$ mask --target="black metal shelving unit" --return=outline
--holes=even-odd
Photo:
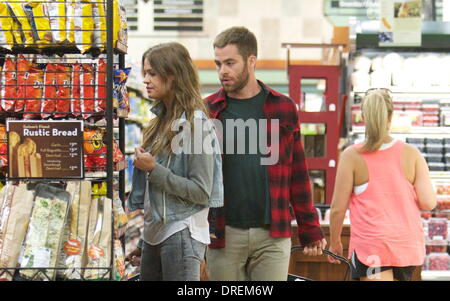
[[[81,115],[76,115],[71,112],[55,112],[66,114],[66,117],[58,118],[53,120],[69,118],[83,120],[83,114],[93,114],[88,120],[84,120],[84,129],[91,127],[103,129],[106,133],[103,142],[106,145],[106,166],[94,166],[90,169],[102,170],[102,174],[85,174],[84,178],[78,180],[87,180],[102,183],[106,182],[107,190],[107,198],[113,200],[115,188],[119,190],[119,196],[123,206],[125,202],[125,172],[123,168],[117,173],[114,169],[114,159],[113,155],[114,145],[114,139],[118,140],[121,152],[125,155],[125,119],[113,106],[114,89],[114,68],[123,69],[125,65],[126,46],[120,43],[114,44],[114,18],[113,9],[114,1],[98,0],[89,3],[105,6],[106,16],[97,16],[106,18],[106,29],[96,28],[92,31],[106,31],[106,45],[96,45],[104,47],[93,47],[87,52],[83,54],[77,48],[81,44],[71,45],[48,45],[44,48],[36,47],[13,47],[9,50],[0,43],[0,68],[8,55],[16,58],[20,55],[26,55],[31,59],[41,58],[48,62],[66,64],[66,55],[70,54],[70,61],[83,61],[98,58],[100,54],[106,61],[106,106],[106,110],[99,112],[79,112]],[[14,276],[14,280],[23,280],[19,275],[20,270],[36,270],[35,275],[28,280],[36,280],[37,276],[49,280],[53,278],[48,275],[52,271],[68,269],[59,267],[43,267],[23,268],[17,267],[0,267],[0,279],[4,274]],[[106,267],[95,268],[77,267],[81,280],[85,280],[80,271],[90,269],[105,271],[100,278],[113,280],[114,254],[114,213],[112,219],[111,260],[110,265]],[[26,182],[42,182],[63,184],[74,179],[58,178],[21,178],[20,180]],[[13,119],[17,120],[23,118],[23,112],[6,112],[2,110],[0,114],[0,122],[4,123],[8,120]],[[0,181],[5,182],[10,181],[6,169],[2,166],[3,174]],[[5,3],[18,3],[25,5],[29,1],[21,0],[3,1]],[[41,111],[37,112],[26,112],[33,114],[39,114],[31,119],[41,120]],[[104,118],[105,122],[101,125],[93,125],[92,123]],[[0,69],[0,77],[5,75],[5,71]],[[60,31],[55,29],[44,29],[48,31]],[[95,155],[104,156],[105,153],[98,153]],[[98,83],[94,83],[95,88],[99,87]],[[70,102],[71,97],[64,99]],[[114,137],[118,131],[118,138]],[[0,153],[0,155],[7,155],[7,153]],[[81,19],[83,16],[74,16]],[[0,31],[3,30],[0,22]],[[8,18],[2,15],[0,18]],[[118,185],[114,184],[118,179]],[[83,100],[94,100],[87,98]],[[3,143],[8,142],[3,139]]]

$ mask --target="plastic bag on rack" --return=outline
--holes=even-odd
[[[36,187],[36,196],[26,237],[20,262],[22,268],[30,268],[55,267],[58,261],[62,237],[71,195],[67,191],[45,184],[38,184]],[[56,275],[55,270],[46,270],[45,275],[33,269],[29,269],[20,271],[21,276],[27,279],[40,280],[54,280]]]
[[[114,44],[113,44],[116,48],[120,48],[117,45],[118,43],[124,46],[127,46],[128,40],[128,28],[126,16],[126,9],[123,0],[113,0],[113,12],[114,16],[113,33],[113,38]]]
[[[14,106],[17,95],[17,70],[15,59],[13,56],[7,56],[5,60],[3,72],[1,88],[1,105],[4,111],[8,111],[9,112],[14,111]]]
[[[52,30],[54,42],[58,44],[62,43],[67,42],[66,27],[66,5],[65,0],[54,0],[46,3],[49,19],[50,25]]]
[[[11,185],[7,185],[2,191],[2,197],[0,201],[0,256],[3,251],[3,240],[11,210],[11,208],[14,192],[16,186]]]
[[[114,239],[114,265],[113,269],[114,273],[114,279],[112,280],[121,281],[125,280],[126,276],[125,256],[124,255],[122,244],[120,240],[116,239],[115,241]]]
[[[83,135],[84,139],[85,163],[85,167],[89,170],[94,169],[95,172],[102,168],[106,166],[106,146],[103,142],[104,138],[104,130],[98,129],[85,129]]]
[[[73,18],[73,27],[70,28],[70,31],[74,30],[74,42],[81,53],[85,53],[93,47],[94,27],[93,8],[91,3],[84,1],[76,0],[72,1],[73,9],[75,18]]]
[[[31,67],[26,80],[26,94],[25,92],[26,99],[24,111],[24,116],[23,114],[24,119],[31,119],[40,115],[41,103],[43,96],[43,84],[44,74],[43,70],[37,68]]]
[[[106,111],[107,100],[106,99],[106,76],[107,68],[105,60],[102,58],[100,59],[99,59],[96,73],[97,93],[97,98],[96,96],[97,101],[95,105],[95,111],[98,112],[102,112]]]
[[[109,280],[110,274],[107,269],[111,267],[111,256],[112,228],[112,201],[105,197],[100,197],[92,200],[89,222],[88,239],[88,261],[87,268],[92,268],[85,270],[84,278],[88,280]]]
[[[8,164],[8,156],[7,158],[8,148],[7,137],[6,126],[3,124],[1,124],[0,127],[0,166],[7,166]]]
[[[113,100],[114,106],[126,111],[129,112],[129,101],[128,92],[126,84],[131,68],[123,68],[125,69],[114,70],[114,79]]]
[[[10,14],[7,4],[0,2],[0,16],[2,16],[0,19],[0,49],[2,48],[10,51],[14,45],[14,39],[12,31],[13,25],[13,20]]]
[[[66,16],[66,27],[65,25],[66,31],[66,39],[68,43],[73,44],[75,43],[75,17],[76,19],[75,10],[75,4],[76,6],[75,0],[66,0],[65,2]]]
[[[84,119],[91,117],[95,110],[95,98],[96,94],[95,79],[95,64],[82,64],[82,68],[83,68],[80,81],[83,86],[81,92],[81,107],[83,114]]]
[[[100,4],[100,1],[93,1],[92,6],[93,4],[94,26],[95,30],[94,31],[94,42],[96,46],[100,48],[102,51],[106,49],[107,41],[107,27],[105,2]]]
[[[57,92],[56,83],[56,79],[58,68],[58,64],[48,63],[45,69],[44,80],[44,96],[41,107],[41,118],[47,118],[51,116],[54,111],[55,113],[56,107],[56,102]]]
[[[23,42],[25,47],[34,47],[36,46],[34,37],[33,36],[33,32],[32,27],[27,16],[25,7],[26,3],[14,2],[9,2],[8,5],[9,5],[14,16],[15,21],[20,25],[20,30],[23,34],[23,37],[21,42]]]
[[[71,98],[70,100],[71,92],[71,67],[63,64],[58,64],[58,71],[56,79],[57,89],[57,93],[56,108],[56,112],[53,117],[65,117],[70,112]]]
[[[25,6],[25,11],[28,15],[29,21],[33,31],[33,35],[36,43],[39,48],[47,47],[52,46],[53,42],[53,38],[52,29],[50,25],[50,21],[46,4],[43,3],[42,0],[28,0],[28,5]]]
[[[72,77],[72,86],[71,93],[72,91],[71,102],[71,111],[74,116],[80,116],[82,111],[81,108],[81,86],[80,81],[81,79],[82,65],[77,63],[73,65],[71,79]]]
[[[70,229],[68,238],[64,242],[61,254],[60,266],[67,268],[69,268],[62,273],[65,279],[72,280],[77,280],[81,279],[82,272],[79,268],[86,266],[85,252],[87,243],[87,233],[91,202],[91,182],[87,181],[80,182],[72,182],[68,184],[67,191],[71,193],[72,197],[71,208],[68,221]]]
[[[12,198],[10,215],[4,232],[3,249],[0,253],[0,267],[16,267],[18,263],[20,252],[27,230],[32,210],[34,197],[34,192],[27,189],[26,184],[21,184],[16,187]],[[10,271],[2,276],[5,278],[0,280],[12,280],[12,275],[14,274],[14,270],[10,270]],[[11,185],[7,185],[8,188],[15,187]]]
[[[23,112],[26,101],[27,103],[26,96],[27,91],[28,87],[27,84],[29,83],[27,78],[31,67],[31,64],[27,58],[23,55],[19,55],[17,62],[17,89],[15,97],[16,97],[14,109],[15,112]]]
[[[118,198],[114,198],[113,202],[114,216],[114,236],[117,240],[118,239],[125,233],[128,220],[127,216],[123,207],[122,204],[121,200]]]

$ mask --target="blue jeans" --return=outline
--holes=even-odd
[[[142,251],[141,264],[141,281],[200,281],[200,264],[205,255],[206,245],[192,238],[188,228],[176,233],[160,244],[153,246],[144,242]]]

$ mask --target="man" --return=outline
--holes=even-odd
[[[319,225],[317,212],[311,200],[310,183],[302,145],[296,105],[291,99],[271,89],[256,79],[257,43],[254,34],[244,27],[233,27],[219,34],[214,41],[215,62],[222,87],[219,91],[206,99],[209,106],[211,118],[220,120],[223,128],[223,155],[224,207],[210,210],[209,218],[212,241],[207,252],[207,263],[210,279],[214,281],[226,280],[235,281],[283,281],[287,280],[291,243],[291,205],[298,224],[300,242],[305,248],[303,253],[314,256],[320,255],[327,244]],[[278,159],[268,164],[261,164],[267,161],[267,151],[260,149],[253,153],[255,142],[259,146],[262,141],[272,141],[273,137],[279,137],[278,141],[270,145],[270,157]],[[235,126],[245,123],[245,127],[237,127],[237,135]],[[280,125],[274,129],[276,122]],[[243,135],[249,139],[242,139]]]

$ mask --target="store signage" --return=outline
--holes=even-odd
[[[382,0],[324,0],[324,15],[329,17],[329,19],[335,23],[339,23],[340,26],[348,26],[348,17],[354,17],[360,20],[371,20],[378,19],[380,6]],[[435,0],[435,6],[436,20],[438,21],[442,20],[443,12],[443,0]],[[401,2],[400,0],[395,2]]]
[[[8,143],[8,152],[9,178],[14,179],[44,178],[65,179],[73,178],[80,179],[84,177],[83,153],[83,121],[22,121],[7,121]]]
[[[379,42],[379,47],[412,46],[421,46],[422,40],[422,0],[381,0],[380,11],[380,19]]]

